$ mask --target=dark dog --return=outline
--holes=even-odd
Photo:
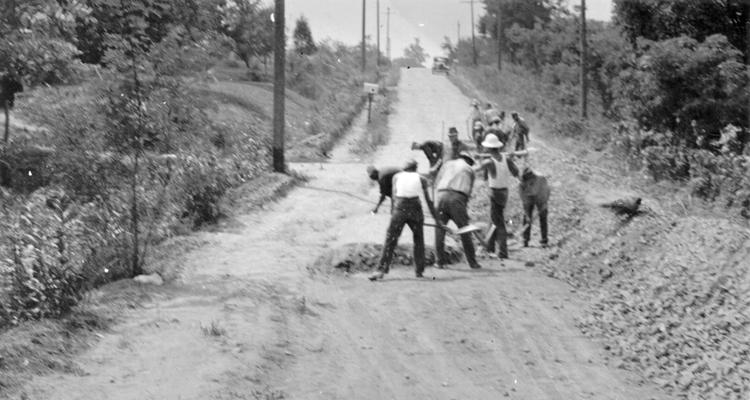
[[[541,243],[542,247],[547,247],[548,243],[548,226],[547,222],[548,208],[548,203],[551,191],[546,177],[535,174],[530,168],[525,167],[521,176],[520,194],[524,210],[524,214],[523,223],[524,227],[523,231],[524,247],[528,247],[529,240],[530,240],[533,212],[535,208],[538,210],[539,216],[541,235]]]

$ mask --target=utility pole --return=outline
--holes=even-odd
[[[274,130],[272,151],[274,171],[285,173],[284,148],[285,106],[285,8],[284,0],[275,0],[274,23],[274,32],[275,36],[274,43],[274,69],[273,130]]]
[[[474,0],[467,1],[463,1],[463,3],[470,3],[471,21],[471,29],[472,45],[472,49],[473,63],[476,67],[478,64],[478,57],[476,49],[475,37],[474,8]]]
[[[502,71],[502,32],[501,13],[500,4],[498,4],[498,9],[496,15],[496,20],[497,50],[498,54],[497,59],[497,65],[498,71]]]
[[[581,61],[580,59],[581,67],[581,115],[582,119],[587,119],[587,93],[588,89],[587,72],[587,47],[586,14],[586,4],[585,0],[581,0]]]
[[[391,59],[391,49],[390,28],[390,7],[388,7],[387,10],[387,24],[386,22],[387,27],[386,38],[387,56],[389,60],[390,63]]]
[[[366,0],[362,0],[362,38],[361,59],[361,63],[362,63],[361,67],[363,74],[366,70],[366,47],[365,36],[366,28],[365,30],[366,18]]]
[[[376,65],[380,67],[380,8],[379,6],[380,0],[376,0],[376,10],[377,18],[376,16],[377,33],[376,38],[377,36],[377,53],[376,58],[377,56]]]

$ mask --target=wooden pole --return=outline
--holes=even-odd
[[[386,38],[386,44],[387,50],[386,50],[389,61],[391,60],[391,49],[390,28],[390,7],[387,8],[387,9]]]
[[[586,26],[586,4],[585,0],[581,0],[581,62],[581,115],[582,119],[587,119],[587,93],[588,89],[587,72],[587,42],[586,35],[587,37]]]
[[[284,0],[275,0],[275,8],[274,17],[275,21],[274,30],[275,35],[274,46],[274,98],[273,102],[274,106],[273,127],[273,169],[277,172],[285,172],[284,147],[285,111],[285,7]]]
[[[475,37],[474,8],[474,0],[470,0],[471,22],[472,41],[473,63],[476,67],[478,64],[478,57],[476,49]]]
[[[376,36],[377,44],[376,66],[380,66],[380,13],[380,9],[379,5],[381,0],[377,0],[376,3],[376,11],[377,16],[376,18],[377,32]]]
[[[3,141],[5,146],[7,147],[9,141],[10,133],[10,110],[9,101],[4,99],[3,102],[3,106],[5,118],[4,127],[4,137]]]
[[[497,65],[498,71],[502,71],[502,32],[501,15],[500,4],[498,4],[498,9],[496,14],[496,18],[497,52],[498,52],[497,59]]]
[[[365,35],[366,31],[365,27],[366,23],[366,0],[362,0],[362,32],[361,37],[362,41],[361,50],[361,64],[362,62],[361,69],[364,74],[366,68],[366,48]]]

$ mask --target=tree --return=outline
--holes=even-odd
[[[53,84],[65,82],[75,76],[79,68],[76,58],[78,51],[69,40],[73,35],[75,18],[87,15],[88,10],[77,1],[33,0],[25,1],[1,0],[0,5],[0,78],[0,100],[6,117],[3,144],[7,145],[10,139],[9,125],[10,109],[13,105],[15,94],[23,89],[23,86],[32,86],[43,83]]]
[[[404,59],[410,62],[414,62],[414,66],[424,66],[424,63],[429,55],[425,52],[420,43],[419,38],[415,38],[413,43],[404,49]]]
[[[250,69],[252,57],[267,57],[273,50],[274,36],[273,38],[274,24],[271,18],[273,7],[262,7],[260,0],[241,0],[230,3],[224,10],[224,24],[221,31],[234,42],[233,50]]]
[[[441,48],[445,53],[446,57],[450,58],[451,59],[455,59],[456,57],[456,46],[453,45],[449,37],[445,35],[444,40],[441,44]]]
[[[729,124],[747,129],[747,106],[750,102],[750,68],[742,63],[741,52],[733,47],[723,35],[711,35],[703,43],[686,36],[655,42],[642,40],[640,49],[643,54],[632,67],[622,72],[619,79],[619,100],[625,102],[624,106],[644,128],[662,132],[675,132],[672,145],[677,145],[680,140],[683,147],[708,147],[710,141],[719,139],[721,130]]]
[[[483,0],[485,5],[485,13],[480,19],[478,23],[478,29],[481,34],[485,35],[497,40],[498,31],[497,26],[498,21],[497,16],[499,11],[501,28],[501,42],[505,46],[502,51],[508,51],[506,30],[516,25],[523,28],[532,29],[536,23],[545,24],[551,20],[552,16],[556,13],[564,13],[565,8],[561,6],[561,0]],[[511,52],[511,58],[515,54]]]
[[[748,44],[748,26],[747,22],[750,17],[750,2],[743,0],[723,0],[705,1],[683,0],[614,0],[614,7],[615,22],[620,25],[625,32],[632,46],[636,46],[637,38],[641,37],[651,40],[661,40],[686,35],[700,41],[713,34],[723,34],[733,46],[745,54],[745,62],[750,64]]]
[[[296,25],[293,34],[294,47],[296,52],[301,55],[309,55],[315,52],[317,48],[313,40],[310,28],[307,20],[303,15],[296,21]]]

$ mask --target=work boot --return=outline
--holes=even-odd
[[[482,268],[480,264],[476,263],[472,264],[470,266],[471,269],[478,269]]]
[[[384,272],[380,271],[377,271],[370,275],[368,279],[372,281],[375,281],[384,277]]]
[[[523,243],[523,247],[525,248],[529,247],[529,243],[528,241],[524,241]]]
[[[423,273],[419,272],[418,272],[415,274],[417,278],[423,278]]]

